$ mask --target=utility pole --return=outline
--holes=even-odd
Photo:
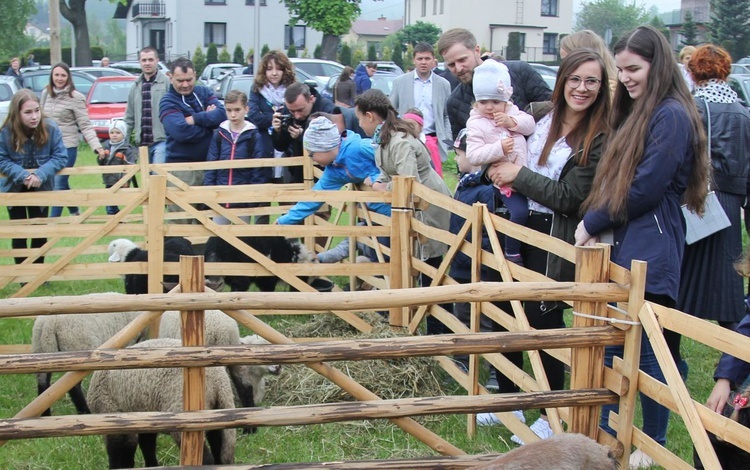
[[[49,6],[50,41],[50,65],[53,65],[62,62],[60,34],[60,19],[59,0],[48,0]]]

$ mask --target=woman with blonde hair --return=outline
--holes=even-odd
[[[690,91],[693,92],[695,88],[695,83],[692,77],[687,68],[687,66],[691,59],[692,55],[696,52],[697,48],[693,46],[689,45],[682,48],[679,53],[678,57],[679,63],[679,67],[683,77],[687,84]]]
[[[609,79],[608,82],[610,89],[614,94],[617,82],[617,73],[613,56],[602,38],[594,32],[590,30],[582,30],[563,37],[560,41],[560,57],[563,59],[574,50],[583,48],[592,50],[598,54],[602,59],[605,65]]]

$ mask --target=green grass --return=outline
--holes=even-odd
[[[266,463],[402,458],[437,455],[427,447],[386,421],[375,421],[305,426],[261,428],[257,434],[238,436],[236,462],[262,464]],[[73,437],[10,441],[0,449],[0,469],[83,469],[106,468],[108,462],[101,437]],[[474,440],[467,437],[465,415],[418,418],[435,432],[468,453],[506,452],[509,448],[510,432],[503,427],[480,428]],[[683,339],[683,353],[691,368],[687,386],[696,400],[704,401],[713,386],[712,374],[719,356],[717,352],[688,339]],[[36,397],[36,383],[34,375],[0,375],[0,418],[10,418]],[[100,281],[51,282],[37,290],[33,295],[66,295],[108,291],[123,291],[120,279]],[[0,344],[30,344],[32,320],[10,319],[1,321]],[[681,420],[673,414],[668,433],[668,448],[692,464],[692,444]],[[179,450],[167,436],[161,436],[159,443],[160,464],[179,465]],[[74,188],[103,188],[99,174],[70,179]],[[66,396],[53,407],[54,415],[73,414],[75,410]],[[456,187],[455,166],[451,158],[444,166],[444,175],[450,187]],[[95,165],[93,152],[83,146],[79,153],[79,165]],[[304,317],[274,318],[270,323],[280,328],[288,321],[304,321]],[[527,424],[538,418],[538,411],[526,411]],[[0,290],[3,299],[16,290],[16,285]],[[273,404],[273,397],[267,397],[265,405]],[[13,260],[4,259],[0,263],[10,264]],[[9,245],[9,240],[2,240],[0,244]],[[0,219],[8,217],[3,210]],[[76,243],[74,238],[65,243]],[[638,413],[637,424],[642,419]]]

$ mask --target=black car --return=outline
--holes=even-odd
[[[32,90],[37,96],[41,97],[42,91],[46,88],[50,81],[51,69],[42,69],[23,73],[23,87]],[[76,90],[86,96],[97,78],[83,71],[71,70],[71,76]]]

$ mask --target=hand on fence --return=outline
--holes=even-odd
[[[596,238],[591,236],[586,230],[583,220],[578,225],[575,232],[575,246],[593,246],[596,242]]]
[[[27,189],[32,189],[39,188],[41,185],[41,181],[39,177],[35,174],[33,173],[29,175],[24,179],[24,184]]]
[[[718,413],[722,414],[724,407],[727,402],[731,389],[731,382],[727,379],[719,378],[717,381],[710,395],[707,400],[706,405],[709,409]]]

